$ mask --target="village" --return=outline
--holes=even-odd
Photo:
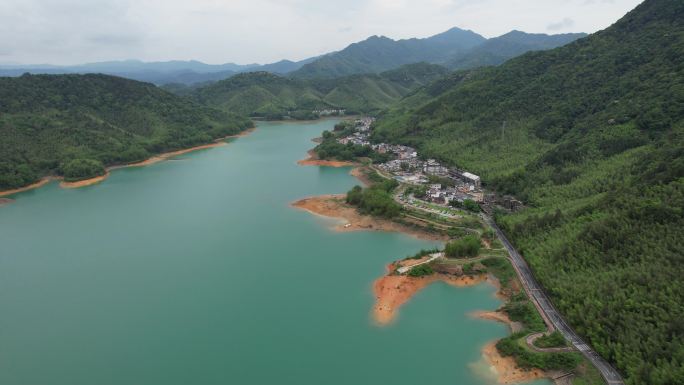
[[[365,117],[356,120],[352,134],[337,139],[338,143],[347,145],[370,146],[376,153],[392,155],[393,159],[383,163],[375,165],[376,169],[386,175],[390,176],[402,184],[417,186],[423,186],[425,192],[423,196],[415,196],[415,198],[446,206],[460,204],[468,200],[482,204],[485,200],[485,194],[481,187],[480,177],[472,173],[456,168],[446,166],[434,159],[422,160],[416,149],[408,146],[384,143],[373,144],[370,140],[374,118]]]

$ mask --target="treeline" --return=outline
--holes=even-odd
[[[0,78],[0,181],[0,190],[21,187],[36,181],[41,177],[52,174],[62,175],[71,180],[81,179],[101,175],[105,166],[139,161],[159,153],[207,143],[217,138],[237,133],[251,126],[251,121],[225,112],[202,106],[159,89],[150,84],[104,75],[25,75],[17,78]]]
[[[392,195],[392,191],[398,186],[398,182],[391,180],[387,180],[364,189],[359,186],[355,186],[347,193],[346,202],[357,207],[360,213],[391,219],[398,216],[401,211],[401,205],[394,201]]]

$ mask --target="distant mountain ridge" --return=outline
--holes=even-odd
[[[145,62],[137,60],[111,61],[69,66],[41,65],[0,65],[0,76],[19,76],[25,73],[40,74],[76,74],[99,73],[152,83],[159,85],[171,83],[178,83],[187,85],[221,80],[242,72],[255,71],[266,71],[274,73],[283,74],[294,71],[315,58],[310,58],[297,62],[285,60],[274,63],[262,65],[256,64],[248,64],[244,65],[229,63],[216,65],[203,63],[195,60],[185,61]]]
[[[422,61],[446,66],[451,69],[465,69],[500,64],[509,59],[530,51],[550,49],[567,44],[586,35],[582,33],[554,35],[538,34],[531,34],[519,31],[513,31],[495,38],[487,39],[473,32],[456,28],[452,28],[446,32],[423,39],[394,40],[381,36],[373,36],[363,41],[349,45],[344,50],[326,55],[305,65],[290,75],[303,79],[320,78],[329,78],[361,73],[377,73],[395,68],[403,65]]]
[[[0,65],[0,76],[19,76],[24,73],[43,74],[73,74],[100,73],[163,85],[174,83],[188,85],[219,81],[241,73],[262,71],[304,79],[332,78],[357,74],[381,73],[408,64],[423,62],[443,65],[451,69],[464,69],[487,65],[497,65],[511,58],[529,51],[548,49],[566,44],[586,34],[544,35],[513,31],[497,38],[487,39],[472,31],[453,28],[447,31],[427,38],[395,40],[382,36],[373,36],[363,41],[351,44],[343,50],[298,61],[283,60],[268,64],[249,64],[243,65],[232,63],[212,65],[193,60],[187,61],[144,62],[137,60],[111,61],[69,66],[41,65]]]
[[[453,28],[446,32],[423,39],[415,39],[395,40],[382,36],[373,36],[363,41],[351,44],[341,51],[329,54],[301,67],[290,75],[300,78],[328,78],[363,73],[377,73],[399,67],[406,64],[421,62],[440,63],[453,56],[466,51],[485,42],[487,40],[477,33],[457,28]]]

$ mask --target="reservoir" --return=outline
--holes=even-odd
[[[399,311],[395,323],[380,328],[372,322],[373,281],[384,274],[387,263],[436,245],[398,233],[368,232],[337,233],[329,229],[337,222],[289,207],[291,202],[307,196],[345,192],[359,182],[346,169],[296,165],[314,145],[310,140],[335,124],[334,119],[308,123],[259,123],[255,133],[232,140],[228,145],[187,154],[152,166],[114,170],[103,183],[79,189],[61,189],[56,183],[11,197],[16,201],[0,207],[0,385],[226,385],[308,385],[423,384],[484,385],[496,383],[481,360],[481,349],[486,343],[509,333],[504,325],[467,316],[471,311],[496,309],[500,304],[491,285],[456,288],[438,282],[419,293]]]

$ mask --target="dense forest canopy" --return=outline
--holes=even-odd
[[[598,352],[615,364],[630,384],[684,384],[684,210],[684,2],[677,0],[647,0],[614,25],[591,36],[550,51],[525,54],[498,67],[456,72],[410,95],[378,122],[375,139],[415,145],[422,153],[482,175],[487,187],[522,198],[530,208],[519,213],[498,216],[497,220],[520,249],[555,302],[579,333],[586,337]]]
[[[209,142],[217,138],[240,132],[252,124],[248,119],[235,116],[226,112],[206,107],[159,89],[155,85],[104,75],[25,75],[17,78],[0,78],[0,190],[25,186],[48,174],[64,175],[71,180],[80,179],[102,174],[104,166],[142,160],[154,154]]]

